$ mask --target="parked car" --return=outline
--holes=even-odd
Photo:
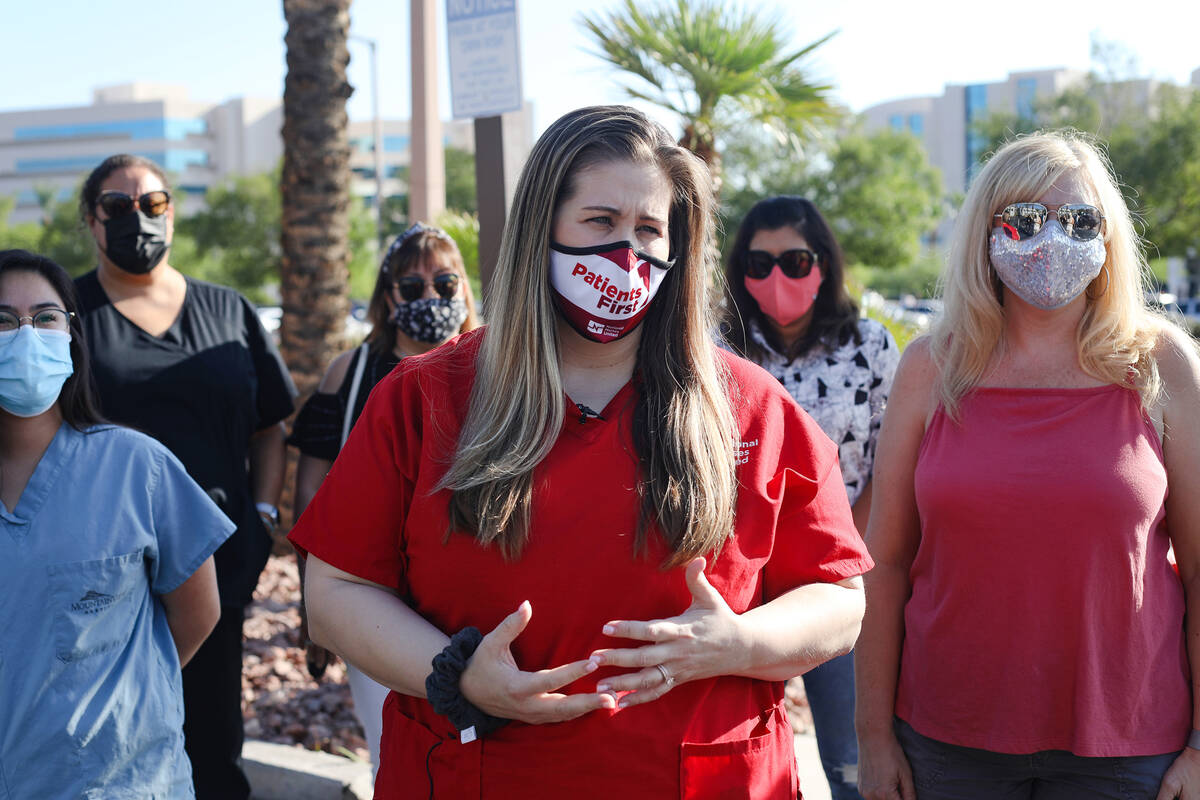
[[[347,315],[345,325],[345,334],[349,343],[359,343],[365,338],[370,329],[370,323],[366,318],[365,307],[360,304],[355,304]],[[259,318],[265,329],[272,335],[277,345],[279,342],[279,330],[282,318],[282,309],[277,306],[262,306],[257,309]]]
[[[1190,327],[1200,326],[1200,296],[1190,298],[1180,298],[1172,302],[1164,303],[1162,307],[1168,316]]]

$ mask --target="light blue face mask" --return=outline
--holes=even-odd
[[[48,410],[57,400],[65,380],[74,372],[70,351],[70,332],[36,329],[28,324],[14,331],[0,332],[0,408],[16,416],[25,418],[34,417]]]

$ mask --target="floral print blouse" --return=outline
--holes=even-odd
[[[849,501],[853,505],[871,479],[876,445],[883,413],[899,361],[899,350],[892,336],[882,324],[870,318],[861,318],[857,324],[863,341],[857,345],[852,337],[843,345],[836,347],[817,345],[796,360],[788,361],[768,344],[756,319],[747,321],[747,333],[766,350],[766,358],[759,364],[778,379],[789,393],[839,447],[839,462]]]

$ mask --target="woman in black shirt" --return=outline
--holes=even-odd
[[[167,263],[175,211],[163,172],[156,164],[138,156],[119,155],[108,158],[90,174],[82,190],[81,213],[98,246],[98,268],[77,279],[83,326],[92,357],[102,411],[109,420],[147,432],[168,447],[237,526],[237,530],[214,555],[222,610],[219,624],[184,671],[185,745],[192,764],[198,798],[249,798],[249,785],[238,763],[242,747],[241,684],[242,630],[243,615],[271,548],[269,530],[276,526],[286,458],[283,421],[292,412],[295,388],[275,346],[250,302],[233,290],[185,277]]]
[[[373,327],[361,346],[341,354],[332,361],[316,393],[301,408],[288,442],[301,452],[296,471],[295,514],[297,519],[316,493],[366,403],[370,390],[406,356],[427,352],[460,333],[474,329],[479,323],[461,254],[451,237],[440,229],[416,223],[397,238],[385,254],[367,311]],[[377,768],[383,703],[388,690],[348,664],[348,678],[358,716],[366,733],[373,764]],[[318,679],[332,654],[309,641],[306,654],[310,672]]]

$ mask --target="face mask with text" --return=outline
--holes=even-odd
[[[550,277],[560,311],[569,324],[583,337],[603,344],[621,338],[636,328],[644,316],[651,300],[673,264],[636,250],[630,241],[622,241],[585,248],[573,248],[552,242],[550,250]]]

